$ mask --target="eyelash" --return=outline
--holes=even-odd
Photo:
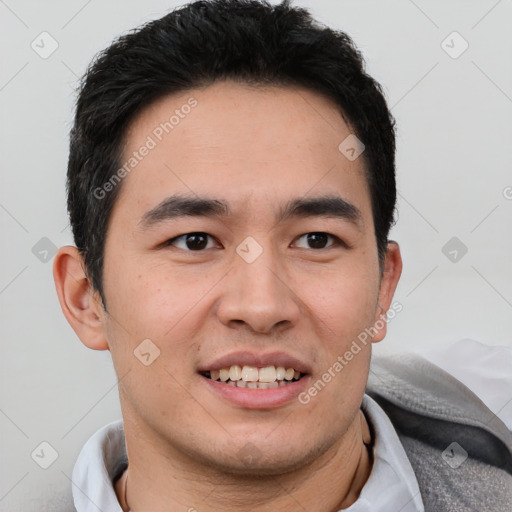
[[[350,247],[343,241],[334,235],[324,232],[319,232],[315,231],[302,234],[297,239],[313,234],[318,235],[325,235],[329,237],[333,240],[332,244],[325,247],[319,249],[311,248],[305,248],[315,251],[319,251],[326,250],[332,247],[339,246],[346,248]],[[189,232],[191,233],[186,233],[173,238],[166,241],[163,245],[168,246],[172,246],[174,242],[180,239],[186,239],[187,236],[194,235],[205,235],[210,238],[215,239],[212,235],[204,232]],[[180,249],[189,252],[203,252],[207,249],[196,250],[192,250],[188,249]]]

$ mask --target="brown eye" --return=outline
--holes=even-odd
[[[213,244],[208,245],[209,243],[209,239],[213,238],[209,234],[201,232],[196,232],[192,233],[188,233],[175,238],[169,241],[167,245],[172,245],[181,249],[191,251],[200,251],[204,249],[213,247]]]
[[[304,239],[307,245],[300,248],[315,249],[324,249],[336,244],[337,238],[327,233],[321,232],[312,232],[303,235],[299,237],[299,240]],[[330,239],[334,240],[334,243],[328,244]]]

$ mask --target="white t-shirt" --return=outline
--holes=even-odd
[[[375,401],[365,394],[362,407],[374,430],[373,461],[372,471],[357,501],[343,512],[424,512],[417,480],[406,454],[388,417]],[[485,402],[492,411],[512,430],[512,347],[490,347],[471,340],[464,340],[448,346],[418,353],[450,373],[466,385]],[[114,473],[126,456],[125,441],[122,420],[118,420],[98,430],[83,447],[73,470],[73,498],[77,512],[122,512],[113,485]]]

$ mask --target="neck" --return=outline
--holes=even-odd
[[[249,504],[252,511],[259,512],[274,510],[289,512],[302,508],[311,512],[335,511],[347,508],[356,501],[370,474],[372,462],[368,445],[370,441],[369,430],[364,414],[360,412],[350,428],[339,442],[330,447],[312,462],[294,471],[279,475],[261,476],[234,475],[219,472],[191,460],[187,465],[183,455],[177,453],[172,457],[164,456],[140,435],[130,436],[130,422],[125,422],[126,445],[129,456],[129,467],[115,486],[116,494],[123,511],[136,512],[149,509],[155,512],[194,511],[208,510],[214,512],[238,512],[247,508]]]

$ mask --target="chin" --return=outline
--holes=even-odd
[[[256,478],[262,479],[274,476],[277,476],[292,472],[307,465],[311,462],[300,456],[295,455],[291,459],[289,453],[282,457],[268,456],[263,455],[256,460],[250,460],[249,456],[244,459],[235,458],[214,463],[210,466],[219,472],[233,476]]]
[[[201,463],[218,472],[241,477],[262,478],[281,475],[301,469],[311,464],[332,447],[333,443],[325,440],[316,442],[310,438],[308,440],[313,443],[309,446],[305,446],[303,437],[292,444],[288,438],[286,443],[281,439],[274,443],[262,441],[250,441],[232,442],[222,450],[223,455],[208,453],[196,453],[194,457],[197,462],[201,459]]]

